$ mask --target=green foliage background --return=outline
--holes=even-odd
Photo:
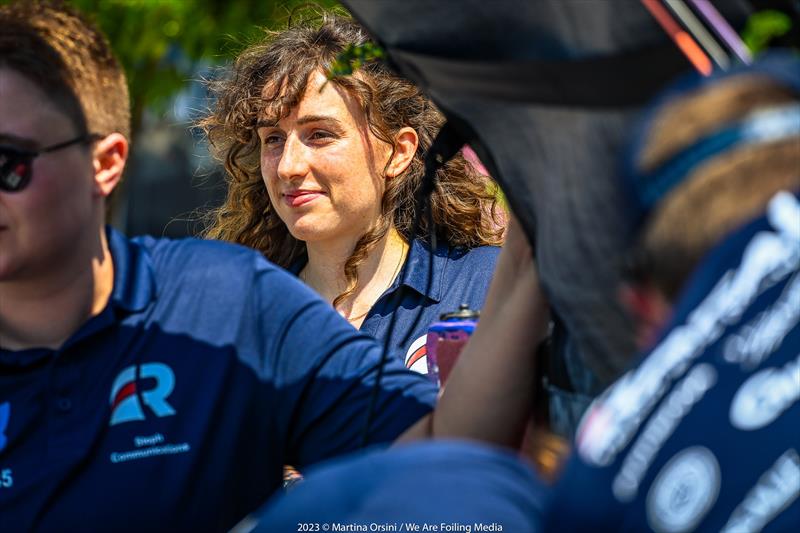
[[[198,63],[221,64],[230,60],[248,43],[258,39],[266,28],[279,29],[287,25],[292,11],[302,6],[315,5],[325,8],[342,7],[334,0],[190,0],[65,0],[95,21],[107,35],[128,76],[132,102],[132,115],[134,136],[139,128],[145,108],[157,114],[163,114],[171,97],[196,75]],[[765,10],[753,16],[743,34],[748,45],[757,52],[768,47],[773,39],[789,32],[793,22],[786,14],[772,10]],[[354,68],[362,57],[355,57]],[[1,5],[11,0],[0,0]],[[767,0],[756,0],[756,5]]]
[[[198,62],[217,64],[229,61],[247,44],[263,35],[264,28],[277,29],[286,26],[293,9],[309,3],[303,0],[69,0],[66,1],[94,20],[107,35],[128,76],[132,102],[132,115],[134,135],[140,126],[144,110],[148,109],[160,114],[164,112],[171,98],[195,73]],[[166,61],[165,56],[177,46],[184,61]],[[328,8],[339,5],[333,0],[316,0],[313,4]]]

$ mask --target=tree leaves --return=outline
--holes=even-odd
[[[381,60],[385,57],[385,53],[383,49],[376,44],[368,42],[361,45],[348,45],[343,52],[338,55],[336,59],[332,64],[328,72],[328,79],[351,74],[360,68],[365,64],[372,61]]]

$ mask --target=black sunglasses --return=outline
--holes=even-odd
[[[36,150],[28,150],[10,146],[0,146],[0,190],[7,192],[18,192],[25,188],[31,179],[33,160],[40,155],[62,149],[76,144],[89,143],[99,140],[102,136],[95,134],[84,134],[70,140]]]

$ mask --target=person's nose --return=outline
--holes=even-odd
[[[283,180],[291,180],[295,178],[302,177],[308,172],[308,150],[302,141],[295,136],[289,135],[285,141],[278,166],[277,173],[279,178]]]

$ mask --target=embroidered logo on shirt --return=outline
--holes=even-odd
[[[168,443],[164,434],[160,433],[143,436],[135,436],[133,439],[134,449],[125,451],[113,452],[109,456],[110,462],[115,464],[163,456],[187,453],[191,450],[191,446],[188,442],[176,443]]]
[[[722,530],[723,533],[730,533],[740,531],[759,531],[800,496],[800,457],[795,449],[790,449],[781,455],[771,468],[760,477],[757,484],[747,494],[745,498],[736,508]]]
[[[7,438],[5,433],[9,422],[10,416],[10,402],[5,402],[0,405],[0,452],[4,449],[7,443]]]
[[[425,334],[416,339],[410,346],[405,356],[405,367],[421,374],[428,374],[426,342],[427,338],[427,334]]]
[[[175,377],[171,368],[164,363],[147,363],[139,366],[138,377],[135,365],[126,368],[119,373],[112,386],[110,397],[112,412],[110,426],[126,422],[145,419],[145,414],[141,404],[145,404],[157,417],[164,417],[176,414],[175,409],[166,401],[174,389]],[[155,387],[148,390],[137,391],[137,384],[145,380],[150,381],[155,379]]]
[[[781,368],[769,368],[762,370],[751,377],[741,386],[735,395],[730,410],[730,419],[733,426],[741,430],[748,431],[756,430],[766,426],[774,421],[788,408],[800,399],[800,357]]]
[[[696,446],[684,450],[671,459],[662,469],[654,481],[647,498],[647,520],[653,530],[658,533],[682,533],[695,529],[715,503],[719,492],[720,474],[718,462],[712,453],[705,447]]]

